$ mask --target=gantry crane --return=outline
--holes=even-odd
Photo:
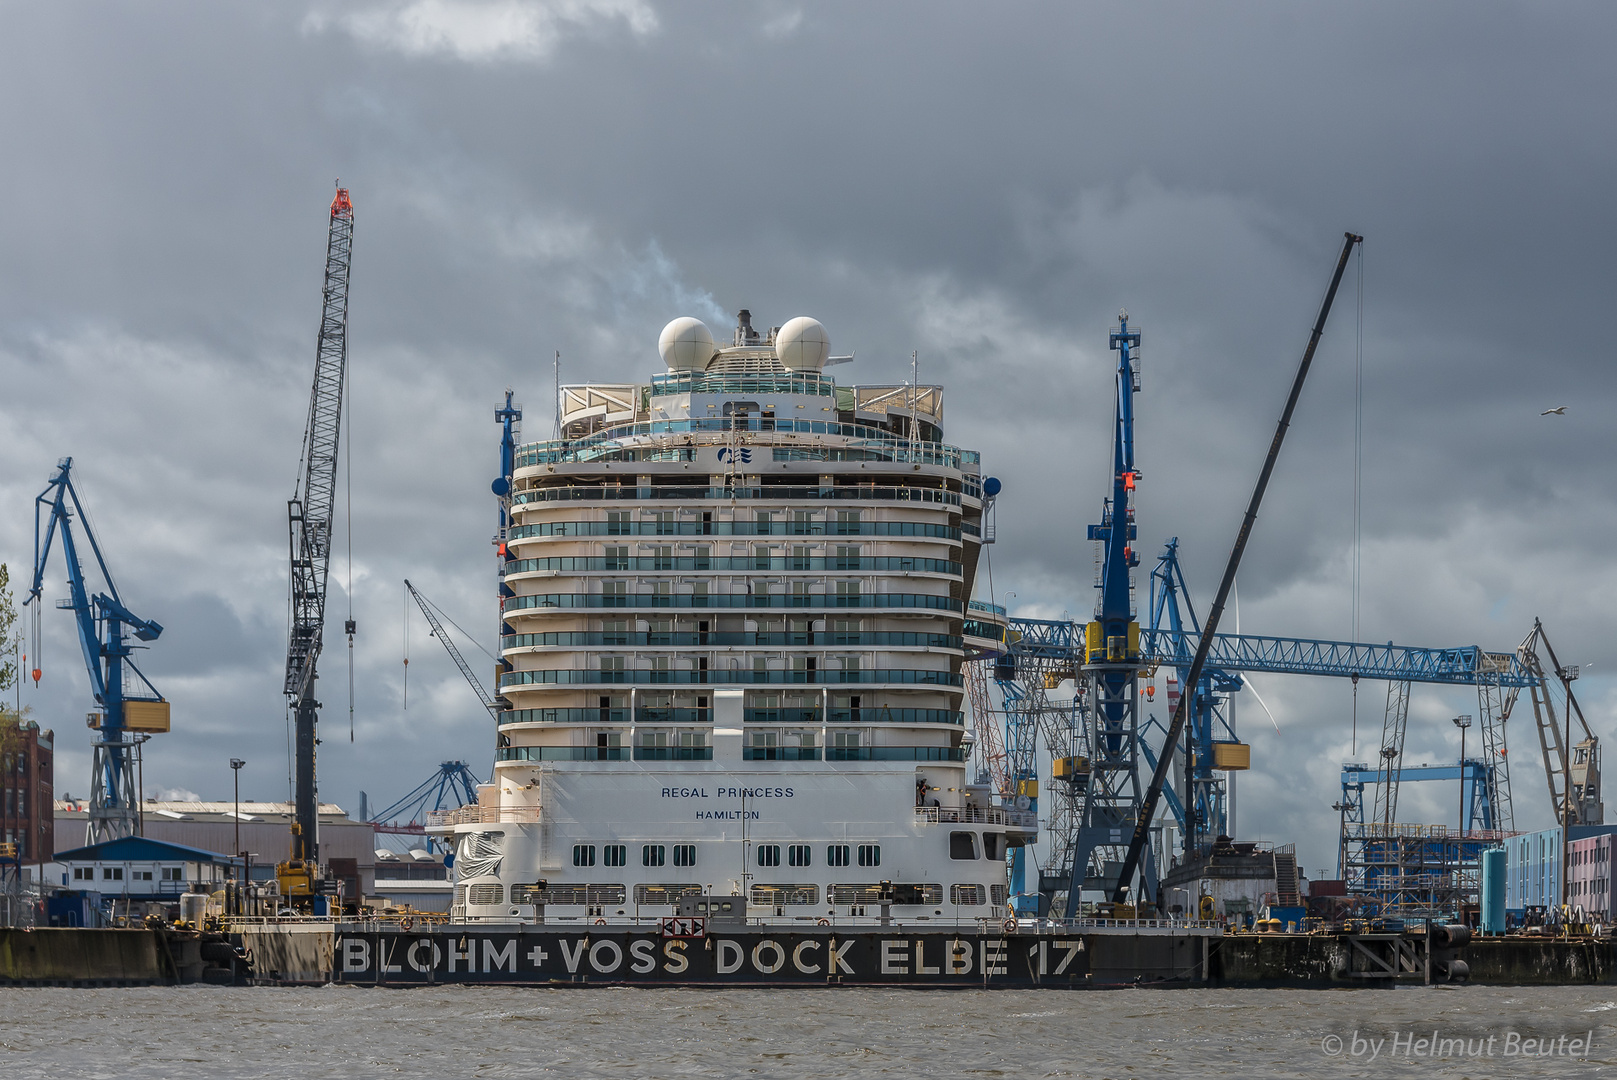
[[[319,701],[315,698],[318,660],[322,649],[346,366],[346,325],[354,211],[348,190],[339,187],[329,209],[328,244],[314,378],[302,452],[301,476],[288,507],[290,562],[290,619],[284,690],[295,717],[295,810],[290,860],[277,868],[283,895],[295,899],[311,899],[322,889],[319,865],[318,802],[315,766]],[[344,628],[351,642],[356,624],[348,619]]]
[[[425,835],[427,815],[432,812],[455,808],[476,802],[476,789],[480,782],[464,761],[443,761],[438,770],[407,794],[368,820],[376,832]],[[397,819],[407,816],[407,820],[402,823]]]
[[[170,705],[132,662],[128,633],[144,643],[158,639],[164,627],[134,614],[123,604],[71,478],[72,457],[60,460],[57,473],[36,501],[36,538],[33,580],[24,606],[41,601],[44,574],[55,534],[60,531],[70,597],[57,605],[73,611],[80,644],[97,710],[88,713],[88,724],[95,732],[87,844],[139,834],[140,816],[135,771],[147,733],[169,731]],[[90,547],[107,591],[89,595],[71,522],[75,516]],[[149,694],[130,693],[125,668],[139,680]]]
[[[1598,740],[1586,722],[1571,686],[1578,676],[1578,667],[1561,665],[1539,619],[1535,619],[1533,629],[1516,652],[1521,664],[1536,677],[1529,686],[1551,801],[1562,828],[1603,823]],[[1564,716],[1558,720],[1545,667],[1537,654],[1541,644],[1550,661],[1549,670],[1562,691],[1565,703]],[[1572,718],[1576,717],[1583,738],[1572,744]]]

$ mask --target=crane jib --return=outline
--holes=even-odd
[[[1351,253],[1363,238],[1348,231],[1339,259],[1294,379],[1267,456],[1249,502],[1194,657],[1185,685],[1194,687],[1200,677],[1258,511]],[[1181,695],[1163,745],[1163,753],[1144,796],[1114,891],[1114,902],[1123,902],[1149,834],[1151,823],[1172,763],[1173,749],[1185,728],[1191,694]]]
[[[290,618],[284,691],[295,709],[295,787],[296,809],[292,855],[295,864],[312,867],[318,856],[318,819],[314,761],[319,703],[314,698],[318,659],[322,648],[346,368],[346,325],[354,211],[347,190],[340,187],[330,209],[328,241],[315,369],[302,453],[299,485],[288,505]]]

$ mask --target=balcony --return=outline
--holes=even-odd
[[[850,595],[828,594],[793,595],[783,594],[667,594],[645,593],[611,595],[587,593],[543,594],[508,597],[503,604],[503,612],[514,613],[528,610],[597,609],[653,609],[676,608],[705,609],[925,609],[959,613],[963,607],[960,601],[949,597],[926,594],[868,594]]]
[[[743,760],[766,761],[821,761],[821,749],[816,747],[773,746],[744,746],[742,755]]]
[[[830,761],[911,761],[964,762],[966,758],[966,747],[910,746],[876,746],[842,747],[825,747],[825,760]]]
[[[602,536],[772,536],[904,537],[959,541],[962,535],[959,527],[913,522],[853,522],[813,520],[760,523],[749,521],[686,521],[677,522],[641,521],[637,522],[549,521],[511,527],[507,535],[510,540],[544,537]]]
[[[641,669],[612,671],[585,669],[564,669],[508,672],[501,679],[500,688],[534,685],[838,685],[858,684],[925,685],[957,687],[963,686],[963,676],[946,671],[898,669],[838,670],[834,669],[757,671],[744,669],[674,670]]]

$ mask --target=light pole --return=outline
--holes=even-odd
[[[1465,754],[1465,741],[1467,729],[1471,726],[1472,718],[1471,714],[1462,714],[1452,719],[1452,723],[1461,731],[1461,750],[1459,762],[1460,788],[1460,804],[1459,823],[1460,833],[1463,838],[1466,831],[1467,815],[1465,780],[1466,763]]]
[[[239,783],[240,770],[247,763],[242,759],[232,758],[228,761],[233,772],[234,788],[234,826],[235,832],[234,855],[237,860],[241,859],[242,852],[240,840]]]

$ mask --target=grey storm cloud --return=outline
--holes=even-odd
[[[549,432],[553,353],[565,379],[643,377],[664,322],[691,313],[721,327],[743,305],[769,325],[809,312],[859,358],[844,378],[899,380],[918,350],[924,379],[947,384],[947,433],[1004,480],[992,590],[1023,615],[1084,617],[1093,605],[1092,550],[1082,538],[1104,492],[1112,396],[1105,333],[1122,306],[1146,330],[1139,402],[1141,547],[1178,535],[1196,599],[1209,599],[1344,229],[1365,234],[1362,323],[1355,266],[1333,319],[1240,578],[1244,630],[1345,639],[1352,629],[1355,356],[1363,354],[1362,638],[1509,649],[1542,614],[1566,659],[1583,663],[1590,719],[1608,736],[1617,707],[1612,407],[1617,384],[1604,317],[1613,289],[1613,10],[1596,4],[670,4],[653,0],[407,0],[300,5],[6,5],[0,17],[0,406],[0,556],[23,578],[32,553],[31,503],[61,456],[72,455],[127,602],[170,628],[142,664],[175,703],[178,731],[151,748],[148,786],[226,794],[229,756],[246,756],[255,796],[284,791],[285,499],[291,495],[311,373],[327,200],[339,176],[357,204],[351,319],[351,528],[344,508],[331,609],[355,614],[353,743],[348,742],[348,650],[335,631],[323,670],[322,794],[345,804],[400,795],[447,757],[487,766],[492,733],[449,661],[416,622],[405,709],[404,576],[493,647],[493,406],[508,385],[526,405],[529,436]],[[1295,841],[1315,874],[1333,859],[1337,768],[1378,738],[1382,689],[1343,684],[1257,676],[1279,730],[1246,694],[1238,709],[1257,767],[1238,784],[1242,832]],[[24,699],[62,737],[61,788],[87,773],[86,690],[66,615],[45,608],[46,679]],[[1454,757],[1453,712],[1475,710],[1462,692],[1416,691],[1409,756]],[[1549,822],[1529,720],[1511,722],[1519,824]],[[1449,792],[1406,793],[1408,813],[1448,821]]]

